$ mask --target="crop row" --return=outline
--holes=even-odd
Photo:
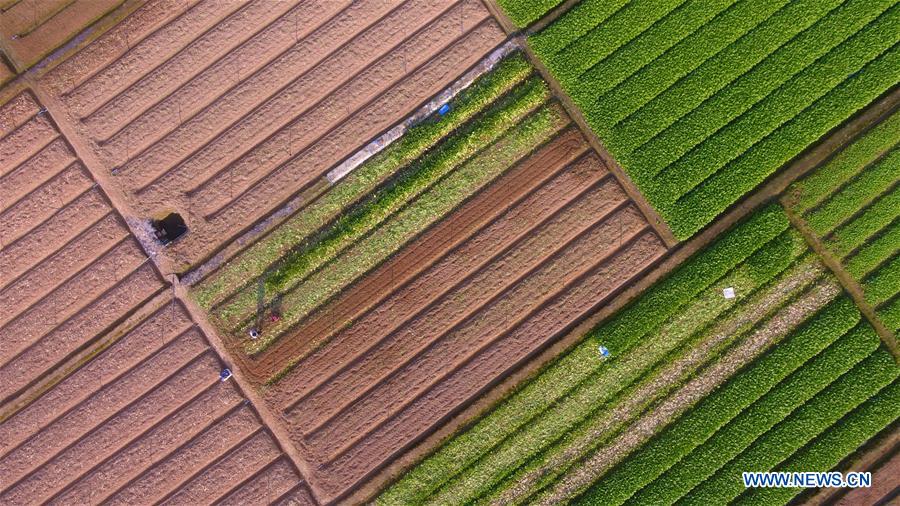
[[[248,282],[261,276],[284,255],[303,244],[325,223],[331,223],[342,211],[358,202],[392,175],[398,173],[445,137],[483,111],[518,84],[525,80],[533,70],[520,53],[505,59],[491,72],[482,76],[450,102],[451,110],[438,121],[425,121],[410,128],[402,137],[343,178],[318,199],[251,246],[194,287],[193,295],[203,308],[210,309]]]
[[[628,394],[686,351],[709,330],[714,322],[728,314],[732,306],[720,294],[723,286],[739,286],[739,298],[753,300],[758,292],[792,264],[805,247],[795,233],[787,230],[787,220],[776,206],[761,211],[688,262],[608,322],[590,333],[579,344],[547,366],[540,373],[468,430],[447,442],[442,448],[411,471],[380,499],[386,503],[410,503],[436,496],[443,501],[460,502],[498,491],[497,483],[508,485],[529,465],[548,458],[547,450],[553,452],[563,447],[553,444],[567,437],[573,430],[603,416],[603,407]],[[601,362],[597,357],[597,342],[602,342],[611,351],[611,358]]]
[[[568,120],[559,108],[552,106],[544,106],[533,114],[525,118],[486,149],[465,161],[451,172],[360,240],[345,250],[343,254],[314,273],[293,289],[280,297],[281,319],[269,328],[266,334],[247,349],[251,353],[259,352],[272,342],[274,337],[298,322],[357,278],[378,265],[410,240],[518,162],[538,146],[547,141],[564,127]]]
[[[792,185],[785,200],[787,205],[806,222],[811,232],[819,236],[829,251],[862,286],[866,301],[884,317],[889,330],[896,328],[896,296],[900,288],[900,170],[900,114],[893,113],[843,150],[830,161],[819,167],[808,176]]]
[[[779,466],[779,471],[792,472],[801,472],[811,469],[831,469],[838,465],[843,459],[900,417],[900,380],[895,379],[891,384],[884,388],[813,441]],[[736,500],[736,504],[771,504],[786,503],[800,491],[796,489],[784,488],[769,488],[746,492]]]
[[[844,416],[896,379],[900,371],[889,352],[880,347],[852,369],[800,407],[789,416],[756,439],[750,447],[724,465],[711,477],[700,484],[684,497],[685,504],[703,504],[724,503],[734,499],[745,490],[741,478],[741,473],[748,470],[759,471],[772,470],[808,442],[836,423]]]
[[[391,184],[375,192],[354,208],[348,210],[304,245],[285,254],[264,276],[263,288],[268,301],[296,287],[324,265],[402,208],[419,198],[426,191],[477,153],[487,148],[541,105],[548,98],[548,90],[540,79],[530,79],[498,103],[492,113],[475,122],[473,128],[458,132],[413,164]],[[254,312],[256,304],[256,287],[251,285],[220,306],[215,313],[224,326],[231,328],[241,325]]]
[[[900,24],[900,7],[887,0],[852,0],[841,2],[720,2],[702,3],[634,2],[620,9],[596,7],[590,28],[574,21],[575,8],[529,41],[580,107],[593,128],[680,239],[688,237],[820,137],[896,83],[897,35]],[[554,29],[556,25],[573,25],[573,30]]]
[[[518,27],[523,28],[536,21],[555,7],[563,2],[563,0],[498,0],[498,2],[505,12]]]
[[[585,499],[595,499],[601,495],[604,502],[619,503],[640,490],[629,502],[639,504],[643,501],[673,502],[710,475],[731,455],[747,446],[758,428],[770,426],[798,403],[818,391],[843,370],[852,366],[854,352],[862,358],[878,345],[877,335],[858,332],[853,332],[849,338],[839,339],[861,319],[859,313],[848,299],[842,298],[833,303],[769,353],[763,356],[667,429],[649,444],[631,456],[592,488]],[[852,353],[850,358],[843,356],[848,352]]]

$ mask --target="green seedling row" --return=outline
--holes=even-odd
[[[743,288],[738,292],[743,296],[784,270],[797,255],[798,238],[787,233],[788,221],[779,207],[770,206],[756,213],[702,252],[698,253],[663,281],[657,284],[614,318],[591,332],[580,343],[548,365],[470,429],[451,439],[433,455],[414,468],[379,499],[384,504],[405,504],[423,501],[444,487],[450,490],[465,482],[486,483],[498,480],[513,470],[505,466],[483,475],[480,470],[493,452],[500,458],[518,462],[519,456],[508,453],[509,443],[502,451],[494,450],[505,441],[513,442],[522,436],[521,428],[561,402],[576,405],[574,399],[592,399],[606,395],[604,388],[614,392],[621,382],[633,382],[637,373],[663,357],[678,341],[676,335],[690,332],[721,313],[725,306],[720,290],[729,283]],[[536,423],[538,435],[544,426],[555,434],[560,428],[550,416]],[[598,341],[610,348],[613,358],[603,363],[597,360]],[[663,335],[673,334],[671,340],[642,339],[655,334],[673,316]],[[568,414],[576,422],[582,416],[575,410]],[[522,449],[526,458],[530,450]],[[579,407],[582,413],[589,405]]]
[[[733,2],[723,1],[656,2],[645,0],[624,5],[587,1],[572,9],[528,41],[585,114],[585,118],[680,240],[691,236],[731,205],[855,112],[898,83],[900,7],[890,0],[862,0]]]
[[[778,470],[788,472],[823,471],[832,469],[858,448],[900,417],[900,379],[895,381],[869,399],[861,406],[835,424],[831,428],[785,462]],[[736,500],[734,504],[747,505],[755,504],[764,505],[785,504],[802,491],[801,489],[781,488],[758,489],[746,492]]]
[[[829,249],[838,257],[842,258],[861,246],[868,240],[880,231],[889,226],[900,216],[900,186],[897,186],[873,203],[860,214],[836,229],[825,241]]]
[[[867,168],[857,177],[831,196],[819,206],[807,213],[804,217],[812,231],[820,235],[826,235],[842,223],[849,220],[860,210],[879,198],[885,190],[892,187],[900,178],[900,149],[895,149]]]
[[[787,191],[792,201],[790,206],[797,214],[803,214],[822,203],[847,182],[857,176],[869,166],[895,147],[900,141],[900,114],[894,114],[875,126],[862,137],[843,149],[830,160],[804,179],[793,184]]]
[[[346,176],[321,197],[230,261],[200,283],[191,292],[201,306],[208,310],[251,280],[259,278],[280,258],[310,238],[322,224],[332,222],[343,210],[357,202],[393,174],[397,173],[440,141],[498,100],[531,74],[532,68],[520,52],[503,59],[494,70],[480,77],[450,102],[452,110],[439,121],[426,121],[412,127],[399,139]]]
[[[503,11],[507,14],[517,27],[524,28],[536,21],[551,10],[563,2],[563,0],[498,0],[498,4],[502,7]]]
[[[548,141],[568,124],[568,118],[559,107],[545,106],[522,121],[492,145],[454,170],[411,203],[393,215],[381,225],[338,257],[281,298],[282,311],[280,320],[267,328],[259,339],[250,342],[246,348],[249,353],[259,353],[286,330],[300,321],[355,280],[377,266],[409,241],[521,160],[539,146]]]
[[[744,491],[741,473],[745,471],[767,471],[773,469],[806,443],[814,438],[895,379],[900,371],[889,352],[881,347],[770,430],[758,438],[750,447],[717,471],[713,476],[700,484],[682,499],[682,504],[723,504],[732,500]]]
[[[863,279],[862,284],[866,301],[873,306],[879,306],[897,294],[900,289],[900,256],[895,256],[889,261],[872,274]]]
[[[309,245],[286,254],[264,278],[265,298],[267,302],[304,282],[310,275],[397,212],[473,156],[488,147],[546,101],[550,92],[541,80],[534,78],[524,83],[498,104],[469,131],[458,132],[422,158],[397,182],[378,191],[359,206],[344,214]],[[222,326],[232,329],[243,324],[252,317],[258,306],[257,286],[249,285],[215,311],[216,319]]]
[[[678,461],[693,451],[726,423],[745,408],[850,329],[860,318],[859,312],[848,299],[842,298],[832,303],[771,351],[761,357],[744,371],[736,376],[648,444],[640,449],[593,486],[585,495],[584,500],[589,503],[617,504],[623,502],[643,486],[653,482],[652,486],[646,487],[633,503],[644,500],[662,503],[690,482],[691,476],[684,475],[693,473],[695,477],[705,471]]]

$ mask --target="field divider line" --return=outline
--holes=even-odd
[[[213,417],[211,421],[183,443],[165,454],[153,455],[153,462],[139,473],[118,487],[108,492],[102,498],[92,497],[96,504],[100,504],[131,484],[137,481],[165,460],[191,444],[213,427],[245,406],[242,402],[237,402],[222,413]],[[69,483],[44,502],[51,503],[96,470],[114,458],[123,450],[127,448],[169,420],[174,415],[170,415],[161,419],[134,437],[128,442],[115,451],[111,452],[108,456],[81,473],[77,478]],[[219,383],[212,383],[170,413],[175,413],[212,391]]]
[[[191,320],[199,327],[217,359],[227,365],[230,363],[228,349],[205,317],[205,313],[197,306],[173,272],[173,263],[160,254],[161,249],[137,220],[124,194],[101,168],[105,166],[90,147],[90,143],[73,125],[74,118],[67,114],[65,106],[46,89],[37,83],[33,75],[27,74],[23,81],[32,90],[35,100],[48,110],[51,120],[94,181],[93,187],[99,187],[101,200],[115,210],[119,218],[123,220],[131,233],[147,256],[144,263],[150,262],[164,289],[167,281],[171,284],[171,299],[173,306],[178,300]],[[310,483],[307,478],[311,473],[307,464],[293,445],[281,421],[268,410],[264,401],[239,369],[234,368],[231,373],[242,395],[249,400],[257,416],[262,419],[282,450],[291,460],[301,476],[308,485],[311,495],[317,499],[324,496],[322,490]]]
[[[340,406],[333,414],[312,424],[306,432],[306,438],[312,438],[319,431],[379,386],[398,374],[404,368],[415,361],[415,359],[431,350],[448,335],[458,330],[476,314],[497,301],[547,263],[560,256],[572,244],[585,237],[601,224],[605,223],[620,210],[627,206],[629,200],[624,200],[620,203],[612,207],[594,222],[582,228],[561,244],[554,244],[555,248],[537,256],[533,261],[534,265],[512,278],[510,282],[497,289],[478,306],[470,308],[458,317],[437,336],[428,340],[426,345],[418,348],[410,358],[402,362],[395,368],[375,380],[354,398]],[[440,300],[447,300],[455,288],[462,286],[482,272],[511,250],[507,249],[503,254],[496,255],[483,264],[479,268],[447,290],[413,315],[407,318],[399,325],[387,333],[375,344],[379,345],[391,338],[397,331],[410,327],[418,317],[424,315]],[[315,394],[326,384],[342,373],[358,363],[374,347],[370,347],[363,352],[356,355],[354,359],[330,374],[326,380],[317,383],[316,387],[303,394],[300,400],[293,403],[291,409]]]
[[[167,381],[200,363],[204,355],[210,355],[208,348],[203,350],[180,366],[171,374],[153,385],[139,396],[128,403],[120,409],[107,416],[46,458],[23,475],[0,490],[1,497],[18,483],[29,478],[50,462],[69,450],[91,435],[99,428],[117,416],[138,404],[165,385]],[[31,436],[5,454],[5,457],[18,450],[35,436]]]
[[[219,386],[221,382],[212,382],[169,411],[166,415],[136,434],[132,435],[112,450],[106,450],[107,455],[72,479],[50,497],[45,500],[45,504],[50,503],[97,469],[118,455],[124,450],[137,443],[143,438],[150,434],[176,415],[180,411],[188,407],[206,395],[210,394],[215,387]],[[227,409],[226,414],[242,406],[239,401]],[[225,415],[220,415],[216,420],[221,418]],[[103,501],[97,500],[97,504]]]
[[[900,346],[895,335],[887,328],[877,315],[873,307],[866,302],[862,287],[844,268],[841,264],[826,248],[821,241],[809,227],[805,220],[793,212],[791,198],[788,194],[781,198],[782,205],[790,222],[800,233],[809,246],[814,250],[821,260],[836,277],[841,286],[849,295],[876,332],[883,343],[893,356],[896,362],[900,365]]]
[[[636,231],[623,242],[576,274],[572,281],[562,286],[556,291],[543,299],[536,306],[514,321],[504,330],[493,336],[458,363],[454,365],[448,370],[443,372],[423,389],[411,398],[404,401],[394,412],[382,417],[378,422],[363,433],[356,435],[328,457],[326,464],[332,464],[351,450],[361,441],[385,425],[396,416],[434,388],[447,378],[467,365],[482,352],[491,346],[499,339],[512,332],[541,310],[559,295],[578,283],[598,267],[630,247],[646,235],[647,225]],[[494,299],[493,303],[516,286],[510,286]],[[593,230],[600,227],[606,220],[597,223],[588,230]],[[458,330],[465,322],[459,322],[452,331]],[[425,348],[415,355],[419,356],[429,350]],[[394,376],[399,372],[396,368],[390,376]],[[434,342],[427,348],[433,348]],[[625,200],[626,206],[631,201]],[[536,267],[541,268],[543,264]]]
[[[282,409],[284,413],[291,411],[318,391],[327,382],[362,360],[371,349],[387,341],[391,335],[410,324],[412,320],[427,313],[438,302],[482,272],[497,260],[522,244],[529,237],[533,236],[536,230],[540,229],[557,219],[573,206],[588,193],[599,188],[609,176],[603,176],[577,193],[567,202],[536,223],[533,227],[513,237],[508,244],[489,257],[466,271],[464,276],[450,285],[428,300],[416,310],[383,333],[379,339],[357,353],[341,367],[328,374],[327,378],[296,398]],[[433,265],[443,261],[457,250],[459,246],[437,259]],[[628,200],[624,200],[619,206],[624,206]],[[460,246],[469,240],[467,239]]]
[[[146,79],[154,73],[167,65],[197,42],[231,18],[248,9],[252,2],[246,2],[242,7],[232,11],[196,36],[192,40],[132,81],[126,84],[122,89],[77,115],[80,122],[85,123],[91,121],[98,111],[105,108],[124,94]],[[200,69],[182,84],[177,87],[175,91],[181,89],[185,83],[192,81],[198,75],[220,60],[220,57],[210,64]],[[103,146],[114,135],[110,135],[97,140],[98,145]],[[150,107],[143,108],[137,115],[140,116],[159,101],[155,101]],[[248,39],[245,39],[234,47],[240,47]],[[251,37],[255,35],[258,31],[253,33]],[[130,120],[125,124],[131,124]],[[169,97],[171,93],[164,97]]]
[[[263,107],[289,87],[318,67],[331,56],[337,53],[353,42],[360,34],[364,33],[397,10],[396,6],[378,18],[374,20],[355,36],[341,44],[338,48],[311,64],[308,68],[265,96],[262,100],[239,117],[226,124],[222,129],[193,149],[173,162],[167,162],[168,167],[158,174],[152,177],[151,181],[137,186],[135,193],[140,194],[171,172],[192,158],[198,153],[212,144],[249,116],[259,111]],[[292,45],[275,58],[269,61],[267,65],[260,66],[256,71],[220,94],[212,101],[185,118],[173,129],[156,137],[152,142],[117,165],[116,172],[122,174],[129,172],[130,165],[180,130],[187,130],[189,124],[200,116],[205,114],[229,94],[242,86],[247,86],[251,79],[258,77],[267,68],[298,45],[298,43]],[[255,144],[250,149],[256,148]]]
[[[134,41],[129,41],[126,35],[126,49],[122,50],[119,55],[111,59],[110,63],[101,66],[89,72],[85,75],[81,77],[79,83],[70,82],[68,90],[59,94],[60,99],[64,101],[75,93],[80,91],[86,84],[112,65],[121,60],[123,56],[155,35],[165,28],[177,21],[199,5],[202,0],[187,0],[184,4],[184,10],[164,21],[158,26],[139,39]],[[122,22],[126,21],[135,11],[130,12],[119,21]],[[112,37],[112,29],[102,35],[110,34]],[[187,3],[191,1],[195,2],[192,6]],[[48,74],[56,70],[52,69]]]
[[[273,175],[283,170],[288,163],[304,155],[323,139],[342,126],[353,121],[356,114],[381,99],[386,93],[400,85],[403,81],[423,68],[447,49],[459,43],[465,38],[490,22],[491,18],[487,17],[467,31],[453,38],[450,42],[413,69],[407,69],[407,73],[386,84],[376,95],[367,100],[334,126],[313,139],[304,147],[281,162],[270,171],[260,176],[238,195],[232,196],[230,200],[204,213],[204,218],[211,221],[217,218],[243,196],[260,186]],[[192,197],[204,191],[223,174],[228,171],[246,155],[275,137],[281,132],[303,121],[308,114],[343,90],[346,86],[353,83],[366,72],[374,68],[416,37],[421,35],[441,21],[439,17],[420,28],[389,49],[382,55],[351,76],[308,107],[296,117],[290,119],[269,135],[215,173],[203,180],[187,192],[188,197]],[[467,0],[460,0],[453,6],[460,5]],[[441,11],[440,16],[444,15],[448,11]]]
[[[39,117],[42,113],[39,106],[32,100],[34,107],[34,111],[28,113],[28,116],[19,120],[21,122],[17,125],[13,124],[13,128],[4,134],[0,136],[0,143],[4,142],[9,138],[18,133],[29,123]],[[7,103],[16,99],[13,96]],[[7,124],[3,124],[2,127],[8,126]]]
[[[0,200],[0,214],[13,207],[60,173],[64,172],[78,161],[74,154],[63,141],[60,143],[65,151],[64,157],[53,157],[51,145],[62,139],[57,133],[47,144],[42,147],[28,159],[18,165],[15,169],[0,177],[0,188],[7,185],[5,179],[8,177],[12,178],[14,172],[24,169],[24,172],[29,172],[30,167],[25,167],[25,165],[35,161],[39,157],[47,157],[51,159],[51,173],[42,180],[38,179],[35,188],[11,199],[9,204],[5,201]],[[51,158],[58,158],[55,161]],[[32,182],[36,180],[33,177]]]
[[[590,145],[598,154],[605,165],[614,175],[629,197],[637,206],[647,221],[663,241],[667,249],[671,249],[679,243],[672,231],[656,210],[645,198],[631,178],[627,174],[589,126],[581,110],[572,100],[564,90],[561,84],[552,74],[547,67],[528,45],[522,41],[520,34],[517,38],[528,60],[549,86],[552,94],[562,105],[566,112],[578,126]],[[494,0],[482,0],[489,4]]]
[[[535,185],[526,185],[531,189],[514,200],[508,202],[479,226],[475,227],[467,234],[458,238],[453,244],[443,244],[446,249],[424,264],[419,265],[416,270],[394,285],[392,289],[388,292],[381,293],[373,299],[368,300],[365,307],[357,307],[354,314],[353,321],[358,321],[366,317],[374,309],[397,293],[406,288],[424,273],[443,261],[461,247],[472,238],[482,233],[493,224],[495,220],[499,219],[513,211],[536,192],[541,190],[548,183],[563,175],[568,168],[580,163],[587,158],[587,144],[581,143],[581,147],[563,160],[556,169],[548,173]],[[267,357],[274,354],[274,348],[272,353],[267,353],[250,363],[250,367],[260,370],[269,370],[262,367],[264,359],[270,367],[272,361]],[[331,331],[321,338],[328,340],[332,339],[346,328],[342,326]],[[571,201],[577,200],[578,196],[589,190],[591,185],[587,185],[583,190],[573,194]],[[532,230],[530,229],[514,237],[509,243],[514,243]],[[575,133],[580,140],[580,132],[570,129],[567,134],[563,133],[560,137]],[[433,232],[435,228],[428,228],[423,235]],[[391,261],[390,259],[376,269],[381,269]],[[547,220],[539,220],[535,226],[539,226]],[[565,207],[566,201],[560,208]],[[536,152],[537,157],[541,152]]]
[[[199,469],[195,470],[186,476],[182,477],[181,481],[161,498],[154,502],[154,505],[162,505],[184,488],[184,486],[190,483],[219,462],[224,460],[239,451],[253,439],[261,434],[267,434],[264,425],[260,424],[256,429],[250,432],[220,455],[216,459],[212,459]]]
[[[701,368],[716,356],[715,349],[725,343],[739,341],[750,332],[743,329],[749,325],[758,325],[763,321],[768,321],[786,307],[781,304],[783,297],[808,292],[810,287],[825,271],[821,268],[806,268],[797,276],[788,275],[793,271],[802,267],[801,263],[788,268],[778,275],[781,279],[772,287],[759,287],[741,302],[754,305],[750,311],[728,311],[720,315],[721,323],[710,322],[692,330],[674,346],[675,353],[684,352],[675,360],[661,365],[661,369],[647,368],[631,382],[637,386],[635,391],[630,391],[630,386],[616,394],[619,401],[625,395],[625,402],[618,403],[611,413],[604,415],[596,411],[586,416],[581,423],[594,419],[591,429],[555,456],[545,465],[528,472],[518,483],[516,487],[510,488],[495,500],[512,501],[532,492],[528,490],[554,469],[571,466],[576,459],[586,458],[585,454],[591,452],[592,441],[615,429],[614,425],[623,419],[637,422],[639,416],[646,408],[645,404],[651,401],[656,402],[657,388],[672,388],[678,380],[688,374],[696,375]]]
[[[214,499],[209,502],[212,504],[220,504],[231,495],[235,493],[243,487],[264,474],[267,471],[273,468],[280,461],[285,458],[284,456],[279,454],[267,462],[242,480],[222,492]]]
[[[266,234],[298,211],[316,200],[347,175],[372,157],[384,150],[403,135],[407,130],[432,114],[441,106],[469,87],[477,78],[493,69],[504,57],[520,47],[515,41],[507,41],[474,66],[462,76],[391,129],[375,139],[326,173],[325,177],[320,177],[312,181],[294,197],[267,217],[259,221],[251,228],[202,264],[191,270],[181,278],[181,282],[187,286],[191,286],[204,279],[228,260],[235,257],[255,242],[255,239]]]
[[[787,306],[771,317],[760,329],[753,331],[697,376],[682,386],[678,394],[668,397],[651,413],[632,424],[629,431],[621,434],[614,443],[606,445],[586,460],[586,465],[558,482],[543,498],[538,504],[547,505],[564,497],[570,497],[612,466],[612,462],[618,461],[688,409],[744,366],[750,363],[768,348],[841,293],[840,284],[828,279],[821,281],[807,291],[794,303]]]
[[[517,125],[512,125],[502,131],[499,136],[478,148],[454,165],[446,172],[425,187],[384,218],[374,227],[370,228],[349,243],[342,246],[338,254],[325,261],[298,278],[293,279],[278,290],[276,295],[285,299],[295,295],[314,276],[320,275],[324,271],[338,265],[342,254],[349,254],[359,247],[364,247],[372,236],[382,233],[390,223],[396,223],[398,216],[420,203],[420,199],[432,196],[437,186],[452,178],[463,168],[475,162],[478,158],[490,155],[491,150],[510,142],[517,135],[521,135]],[[333,300],[345,289],[362,276],[372,272],[389,259],[391,255],[387,255],[364,272],[343,284],[341,289],[323,299],[314,307],[309,308],[300,320],[287,324],[285,319],[275,325],[276,338],[263,348],[247,354],[258,355],[280,340],[287,331],[294,328],[317,309]],[[513,167],[527,159],[533,150],[519,153],[507,167],[480,186],[461,202],[457,202],[449,212],[455,210]],[[520,122],[533,119],[544,113],[552,114],[556,111],[546,99],[527,109]],[[237,317],[222,322],[231,326],[233,331],[246,326],[259,316],[258,309],[254,308],[252,313],[243,314],[237,324],[232,323]],[[436,218],[429,226],[404,240],[407,245],[440,220]],[[555,129],[541,145],[549,141],[560,131],[564,130],[568,124],[567,122]],[[230,302],[241,297],[244,293],[236,292],[226,301]],[[265,302],[267,307],[276,296]]]
[[[27,235],[33,230],[39,227],[45,223],[62,209],[66,207],[76,200],[82,195],[92,188],[95,184],[91,179],[89,172],[85,169],[77,158],[63,169],[49,178],[40,185],[30,191],[21,197],[13,204],[7,207],[0,214],[2,216],[14,208],[14,206],[26,201],[30,196],[55,184],[65,185],[71,182],[63,181],[67,176],[71,177],[73,173],[81,172],[91,183],[87,188],[65,201],[58,201],[59,207],[46,206],[54,209],[53,213],[36,223],[26,230],[19,232],[6,246],[14,244]],[[65,194],[62,198],[68,198]]]
[[[137,312],[131,314],[88,348],[73,355],[56,368],[58,372],[52,376],[46,376],[0,408],[0,424],[14,416],[19,412],[27,407],[49,390],[75,373],[85,364],[145,322],[153,318],[164,309],[164,290],[162,286],[151,300],[141,306]],[[120,372],[106,382],[106,385],[119,378],[133,369],[133,368]],[[37,429],[41,430],[59,419],[58,415]],[[80,405],[83,400],[75,405]]]

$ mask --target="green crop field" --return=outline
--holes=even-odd
[[[437,121],[436,117],[412,128],[402,139],[358,168],[303,212],[299,213],[196,286],[193,292],[200,305],[208,310],[213,323],[225,333],[241,337],[256,325],[260,308],[269,311],[276,307],[281,319],[270,325],[259,339],[246,342],[247,353],[261,352],[355,280],[377,266],[422,231],[458,206],[564,127],[568,120],[550,103],[548,86],[532,73],[532,68],[519,53],[502,61],[496,70],[482,77],[451,103],[451,113]]]
[[[584,114],[589,125],[680,239],[688,238],[835,127],[900,82],[900,6],[891,0],[697,0],[644,0],[632,1],[584,0],[529,39],[529,44]],[[511,2],[519,13],[526,2]]]
[[[842,416],[849,416],[868,399],[888,393],[898,370],[849,298],[841,295],[834,278],[819,263],[779,206],[770,205],[718,239],[551,363],[466,430],[453,437],[384,492],[378,501],[384,504],[498,502],[506,503],[553,502],[577,497],[588,503],[618,504],[630,499],[633,504],[669,503],[689,493],[703,494],[695,485],[708,478],[725,482],[711,493],[734,489],[733,474],[725,464],[758,446],[775,444],[770,429],[797,435],[796,444],[825,432]],[[702,387],[712,393],[701,400],[690,398],[691,392]],[[728,300],[722,295],[724,287],[733,287],[737,297]],[[602,361],[597,350],[601,344],[610,350],[610,357]],[[872,422],[863,433],[870,435],[885,424]],[[785,429],[772,426],[784,419],[798,419]],[[809,412],[822,412],[814,427],[807,420]],[[641,446],[628,438],[643,433]],[[852,381],[865,376],[876,379],[866,382]],[[777,465],[753,459],[753,465]]]
[[[867,302],[873,306],[888,328],[895,332],[900,330],[899,308],[900,276],[900,184],[900,113],[894,113],[849,146],[831,160],[791,187],[786,200],[787,204],[807,225],[812,233],[818,236],[829,253],[842,263],[849,274],[861,284]]]

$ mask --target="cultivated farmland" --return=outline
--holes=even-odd
[[[451,113],[427,118],[397,142],[353,171],[324,196],[196,285],[192,292],[233,347],[250,377],[264,385],[263,394],[271,408],[282,415],[294,442],[314,471],[310,479],[329,497],[341,496],[363,477],[381,468],[417,439],[437,429],[442,419],[461,409],[589,311],[606,300],[666,251],[665,247],[634,204],[550,96],[548,88],[519,53],[513,53],[451,102]],[[253,328],[261,333],[257,340],[247,337]]]
[[[879,339],[789,222],[778,205],[763,209],[719,239],[550,364],[471,427],[451,439],[391,487],[379,499],[381,503],[497,501],[503,503],[552,503],[575,498],[588,503],[618,504],[633,498],[634,504],[669,503],[683,496],[706,505],[739,495],[743,488],[734,470],[768,469],[780,463],[802,469],[827,469],[898,416],[898,371],[890,354],[879,346]],[[735,299],[723,298],[723,288],[735,288]],[[597,348],[603,344],[611,355],[603,361]],[[709,485],[692,487],[718,470]],[[765,431],[784,418],[786,422],[771,433]],[[783,502],[791,497],[784,489],[777,498]],[[804,441],[815,438],[815,443],[799,451]],[[744,466],[726,465],[733,456]]]
[[[248,495],[255,498],[311,500],[307,486],[233,382],[218,381],[223,364],[180,304],[170,299],[163,280],[51,118],[30,92],[22,91],[0,106],[0,233],[0,334],[4,335],[0,355],[0,504],[85,504],[106,501],[117,504],[164,500],[197,504],[221,500],[240,505]]]
[[[889,331],[896,333],[900,328],[900,223],[900,148],[900,114],[895,113],[833,159],[793,186],[786,198],[786,204],[802,223],[821,243],[827,254],[832,255],[861,287],[865,302],[873,307]]]
[[[173,262],[173,270],[182,271],[207,257],[299,194],[301,208],[326,180],[326,173],[385,129],[397,123],[503,41],[505,35],[478,0],[451,2],[441,0],[276,2],[265,0],[246,2],[208,0],[171,2],[161,0],[148,2],[88,46],[47,73],[40,81],[86,142],[86,146],[136,213],[153,218],[175,211],[183,215],[190,233],[160,252]]]
[[[690,237],[760,183],[847,118],[897,84],[900,59],[900,6],[891,0],[766,1],[734,0],[689,2],[644,0],[634,2],[584,0],[528,41],[582,112],[587,122],[680,239]]]

